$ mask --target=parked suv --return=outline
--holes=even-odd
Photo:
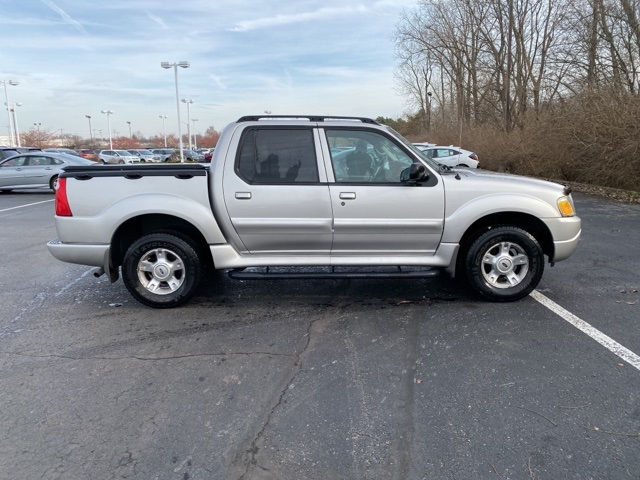
[[[126,150],[103,150],[98,154],[99,158],[103,163],[108,164],[121,164],[140,163],[140,158],[134,155]]]
[[[162,156],[153,153],[147,149],[129,149],[128,151],[134,155],[140,158],[141,162],[162,162]]]
[[[17,149],[10,147],[0,147],[0,160],[2,160],[10,157],[19,153],[20,153]]]

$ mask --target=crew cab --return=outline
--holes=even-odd
[[[49,252],[59,260],[97,267],[95,275],[106,274],[113,283],[121,276],[131,295],[148,307],[163,308],[180,306],[193,297],[204,274],[214,269],[225,270],[234,278],[332,278],[386,276],[414,278],[433,276],[442,270],[462,278],[481,296],[493,301],[513,301],[528,295],[540,282],[546,259],[551,263],[567,259],[577,246],[582,224],[575,211],[569,187],[541,180],[474,169],[452,169],[429,160],[393,129],[366,118],[311,116],[245,116],[224,128],[210,164],[105,165],[65,168],[58,181],[55,222],[59,238],[48,243]]]

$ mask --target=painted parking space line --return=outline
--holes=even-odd
[[[27,204],[8,208],[0,210],[0,213],[5,212],[12,210],[23,208],[31,206],[37,205],[54,201],[54,199],[49,199],[51,200],[46,200],[44,201]]]
[[[529,295],[541,304],[549,309],[596,341],[629,364],[640,370],[640,356],[620,344],[608,336],[554,302],[539,292],[535,290]]]

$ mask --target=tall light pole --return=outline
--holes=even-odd
[[[198,120],[196,117],[195,119],[191,119],[192,124],[193,122],[194,130],[193,136],[194,142],[194,150],[197,150],[197,134],[195,130],[195,122],[199,121]]]
[[[187,122],[188,138],[189,150],[192,150],[192,141],[191,137],[190,120],[190,105],[194,103],[195,102],[191,99],[182,99],[182,102],[186,104],[187,108]]]
[[[159,115],[159,119],[160,117],[162,120],[163,128],[164,146],[166,149],[167,147],[167,139],[166,135],[165,122],[166,118],[169,118],[165,115]]]
[[[179,97],[178,78],[177,67],[186,68],[190,67],[189,61],[181,61],[172,63],[168,62],[161,62],[161,67],[167,69],[174,68],[175,82],[177,115],[178,131],[179,145],[181,162],[184,162],[183,145],[181,131],[180,114]]]
[[[131,139],[132,138],[131,121],[127,121],[126,123],[128,124],[129,131],[129,135]]]
[[[9,122],[9,132],[10,142],[9,140],[10,146],[15,146],[14,141],[14,135],[12,118],[9,103],[7,89],[7,83],[10,85],[15,86],[19,84],[19,82],[14,80],[0,80],[4,87],[5,103],[7,111]]]
[[[85,115],[85,116],[88,120],[89,126],[90,140],[92,145],[93,143],[93,136],[91,124],[91,118],[93,118],[89,115]]]
[[[107,116],[108,121],[109,141],[111,151],[113,149],[112,140],[112,135],[110,121],[110,115],[111,115],[115,112],[108,110],[101,110],[101,113],[106,114]]]
[[[13,120],[16,138],[18,147],[21,147],[21,141],[19,131],[17,116],[16,107],[22,106],[22,103],[13,103],[12,106]]]

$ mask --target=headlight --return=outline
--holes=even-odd
[[[557,203],[558,208],[560,212],[563,217],[568,217],[575,216],[575,211],[572,200],[571,196],[565,196],[558,198]]]

